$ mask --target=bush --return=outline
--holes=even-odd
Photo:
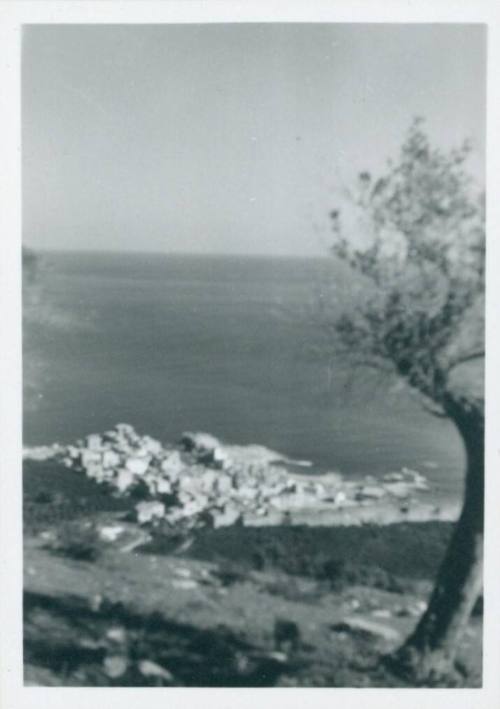
[[[60,527],[56,540],[50,543],[49,548],[55,553],[79,561],[93,562],[97,560],[101,554],[102,548],[102,543],[97,530],[94,525],[87,523],[69,522]]]

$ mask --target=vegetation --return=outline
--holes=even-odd
[[[323,297],[315,317],[323,352],[331,359],[347,358],[350,366],[368,368],[403,381],[432,415],[449,418],[457,428],[465,448],[467,464],[464,506],[438,575],[428,608],[415,630],[393,659],[395,665],[420,681],[432,681],[451,672],[458,642],[482,588],[483,497],[484,491],[484,401],[482,389],[482,370],[477,371],[477,364],[484,358],[483,311],[485,264],[485,197],[464,170],[470,145],[446,152],[432,147],[419,119],[412,124],[397,161],[389,164],[385,173],[376,179],[364,171],[343,212],[338,209],[330,212],[334,235],[333,254],[364,282],[357,299],[339,314],[338,303]]]
[[[348,625],[349,618],[374,624],[401,637],[414,625],[450,537],[451,524],[436,522],[382,526],[312,527],[281,526],[259,527],[235,526],[204,531],[187,551],[171,553],[168,543],[161,550],[160,539],[131,553],[122,553],[123,537],[111,542],[95,535],[96,529],[123,524],[132,501],[113,498],[103,486],[46,461],[26,461],[24,484],[25,564],[25,682],[45,686],[308,686],[371,687],[415,686],[414,682],[391,673],[379,659],[398,643],[397,636],[389,639]],[[459,651],[464,672],[453,680],[460,686],[478,686],[481,619],[476,617]]]

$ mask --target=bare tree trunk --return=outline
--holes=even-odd
[[[412,676],[417,683],[432,683],[452,674],[458,645],[482,588],[484,502],[484,415],[480,407],[473,402],[450,398],[445,409],[457,427],[464,442],[467,460],[464,503],[462,511],[440,569],[428,607],[412,634],[392,659],[392,666]]]

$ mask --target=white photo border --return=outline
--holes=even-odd
[[[2,310],[2,338],[0,415],[1,587],[1,610],[0,699],[3,709],[106,707],[110,709],[139,706],[231,709],[236,706],[251,709],[255,705],[300,709],[310,701],[319,709],[334,705],[347,709],[363,707],[433,707],[461,709],[493,709],[500,706],[500,494],[499,396],[500,366],[500,244],[496,236],[500,231],[500,201],[497,197],[500,169],[500,60],[500,11],[494,0],[418,0],[361,0],[234,2],[220,0],[156,2],[141,1],[59,2],[34,1],[22,2],[4,0],[0,5],[0,183],[2,256],[0,260],[0,306]],[[22,659],[22,524],[21,455],[22,442],[21,369],[21,123],[20,98],[21,32],[23,24],[144,24],[167,23],[227,23],[231,22],[410,23],[479,23],[488,25],[487,134],[487,281],[486,450],[485,618],[483,688],[477,689],[243,689],[36,688],[23,686]]]

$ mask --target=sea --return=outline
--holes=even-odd
[[[304,471],[339,471],[347,477],[378,476],[407,467],[427,475],[435,499],[457,500],[462,490],[464,456],[458,434],[449,422],[431,417],[410,392],[379,375],[369,375],[332,359],[329,363],[315,344],[314,307],[325,283],[334,283],[348,300],[350,281],[325,258],[254,257],[131,253],[43,253],[34,286],[38,295],[28,307],[24,327],[24,356],[26,391],[24,413],[24,445],[71,442],[93,432],[101,432],[122,421],[165,442],[176,442],[184,431],[207,431],[231,444],[259,443],[295,459],[312,463]]]

